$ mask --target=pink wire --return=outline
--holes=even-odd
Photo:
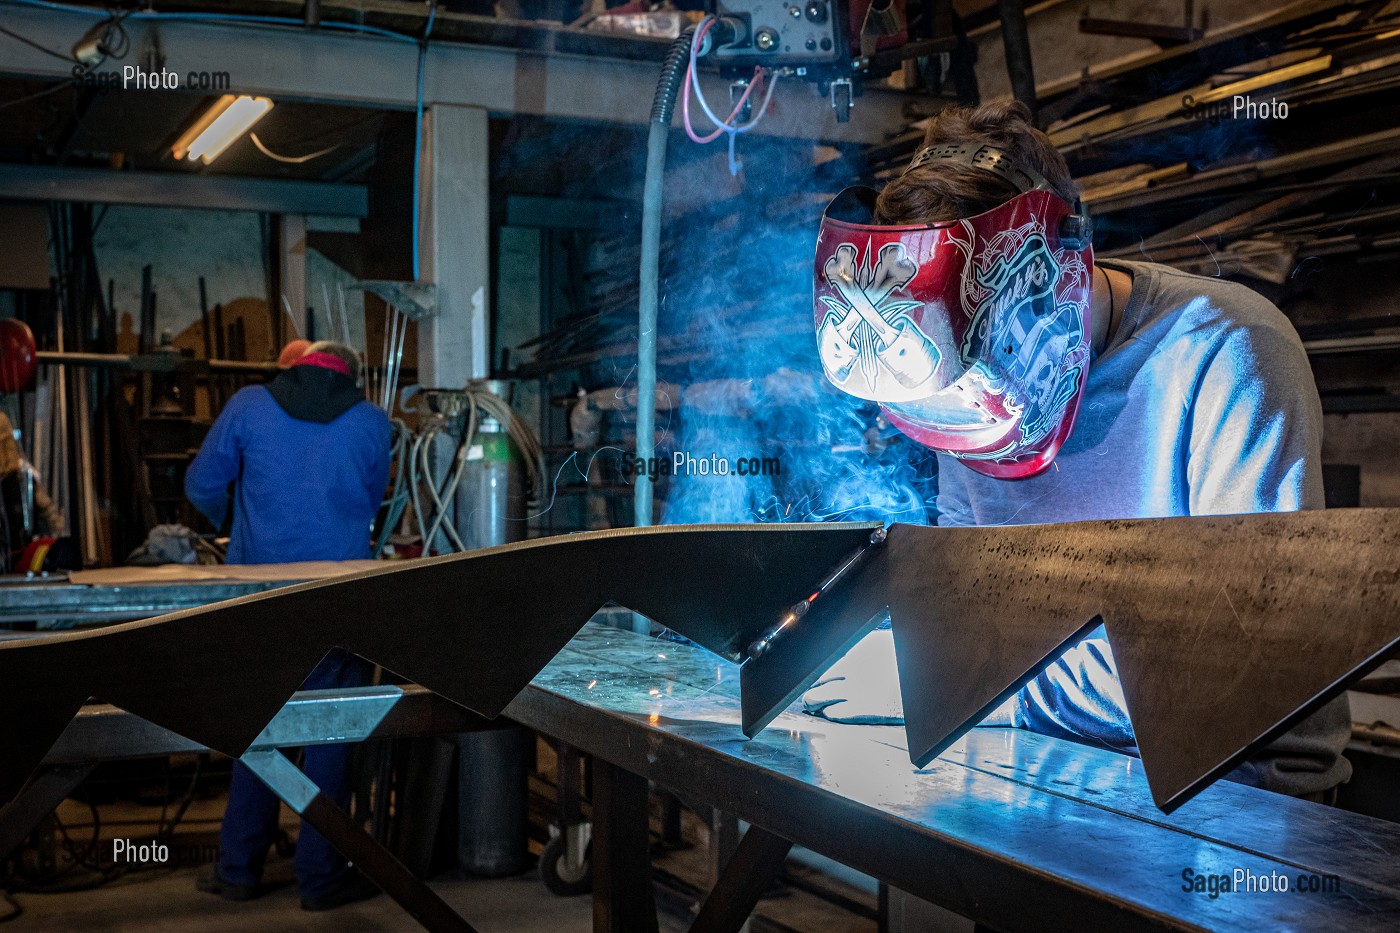
[[[757,85],[761,74],[761,68],[756,67],[754,76],[736,104],[734,109],[726,120],[725,125],[718,128],[712,133],[704,137],[699,136],[693,128],[689,108],[692,85],[697,81],[693,68],[688,66],[682,103],[683,124],[687,134],[692,141],[701,144],[712,142],[728,131],[727,127],[731,126],[736,117],[742,112],[743,107]],[[696,35],[693,41],[698,44],[714,22],[712,19],[706,21]]]
[[[686,93],[683,99],[683,122],[687,133],[691,140],[697,143],[705,144],[715,140],[728,131],[736,117],[741,113],[746,101],[760,82],[761,76],[761,69],[756,67],[754,80],[751,80],[744,93],[737,102],[734,109],[726,120],[724,125],[705,137],[698,136],[692,127],[689,110],[690,90],[690,83],[693,79],[693,74],[688,67]]]

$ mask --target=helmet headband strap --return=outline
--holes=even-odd
[[[903,174],[935,161],[950,161],[991,172],[1009,183],[1021,194],[1034,190],[1055,191],[1048,180],[1038,172],[1013,160],[1006,152],[991,146],[974,144],[952,145],[930,145],[918,151]]]

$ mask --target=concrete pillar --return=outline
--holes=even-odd
[[[468,379],[488,377],[490,368],[489,289],[490,251],[488,112],[482,108],[435,104],[426,109],[420,171],[420,237],[419,280],[437,285],[438,314],[418,324],[418,382],[432,388],[462,388]]]
[[[273,297],[275,317],[280,320],[285,310],[290,314],[290,319],[280,330],[282,345],[295,336],[295,331],[286,328],[300,328],[304,326],[307,302],[307,224],[305,215],[282,214],[276,217],[278,228],[279,281],[282,294]],[[273,348],[274,355],[282,349],[280,345]],[[287,305],[281,304],[284,297]]]

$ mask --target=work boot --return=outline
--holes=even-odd
[[[253,900],[263,893],[260,885],[239,885],[226,881],[218,872],[217,865],[210,865],[201,871],[196,880],[196,886],[199,891],[218,895],[229,901],[241,902]]]
[[[301,909],[309,911],[322,911],[331,910],[352,903],[373,898],[380,893],[379,888],[358,872],[352,872],[338,888],[323,896],[301,900]]]

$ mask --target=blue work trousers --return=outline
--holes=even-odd
[[[242,762],[234,762],[229,798],[221,828],[218,872],[223,882],[252,887],[260,882],[267,853],[277,836],[281,801]],[[348,868],[344,857],[307,823],[302,822],[293,864],[302,900],[320,898],[336,890],[346,880]],[[351,744],[308,746],[304,752],[303,771],[330,801],[347,810],[352,790],[349,767]],[[361,659],[337,648],[323,660],[302,683],[301,689],[322,689],[362,686],[369,682],[371,667]]]

